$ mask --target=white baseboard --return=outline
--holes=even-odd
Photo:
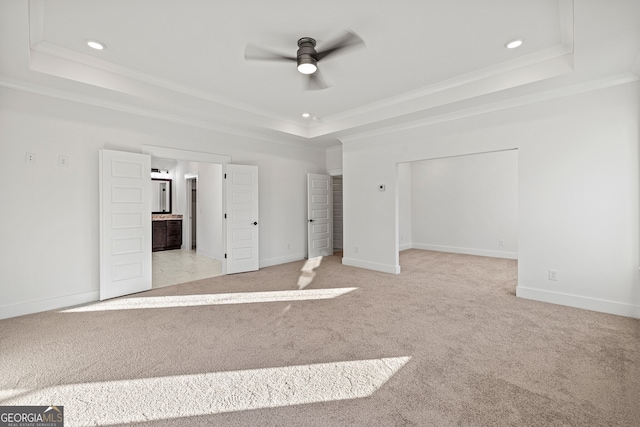
[[[223,260],[224,258],[224,254],[216,253],[212,251],[199,249],[200,248],[196,248],[196,254],[204,256],[218,260]]]
[[[414,248],[413,244],[411,243],[404,243],[406,244],[399,245],[399,251],[402,251]]]
[[[288,255],[286,256],[267,259],[260,259],[259,264],[260,268],[268,267],[287,263],[292,262],[299,261],[305,259],[306,254],[303,253],[299,254]]]
[[[99,290],[91,291],[40,300],[31,301],[10,305],[0,306],[0,319],[5,319],[25,315],[68,307],[98,301],[99,299]]]
[[[395,274],[400,274],[400,265],[393,265],[383,264],[365,261],[347,258],[342,258],[342,264],[344,265],[367,269],[386,273]]]
[[[510,259],[518,259],[518,253],[516,252],[496,251],[484,249],[467,248],[436,245],[413,243],[412,248],[424,250],[464,254],[481,256]]]
[[[640,305],[635,305],[610,301],[568,294],[530,288],[519,285],[516,288],[516,296],[527,299],[556,304],[594,311],[640,319]]]

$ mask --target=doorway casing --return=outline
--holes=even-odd
[[[197,212],[193,212],[193,193],[191,190],[192,186],[192,182],[196,181],[196,187],[197,189],[198,173],[186,173],[184,176],[187,197],[183,230],[186,231],[184,242],[184,249],[190,250],[194,248],[193,236],[194,232],[194,214],[197,215]],[[198,206],[197,198],[195,205]]]

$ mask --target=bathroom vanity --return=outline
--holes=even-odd
[[[152,251],[158,251],[174,249],[180,249],[182,244],[182,215],[170,214],[152,214]]]

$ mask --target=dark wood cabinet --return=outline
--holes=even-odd
[[[156,221],[152,221],[152,251],[157,251],[175,249],[180,249],[182,242],[182,220],[160,220]]]
[[[165,221],[152,221],[152,251],[164,250],[166,246],[166,228]]]
[[[167,220],[166,223],[166,247],[172,249],[176,248],[179,249],[182,243],[182,221],[178,220]]]

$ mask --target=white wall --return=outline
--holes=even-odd
[[[223,220],[222,197],[222,182],[223,176],[221,164],[197,162],[178,161],[177,195],[179,212],[186,217],[188,211],[187,205],[190,189],[187,189],[187,183],[184,177],[187,174],[197,175],[197,180],[196,245],[196,253],[220,260],[224,259]],[[183,221],[183,244],[186,240],[184,236],[191,231],[187,229],[188,223]]]
[[[326,150],[326,169],[328,174],[332,176],[338,176],[342,175],[342,149],[341,145],[336,147],[332,147]]]
[[[199,221],[197,224],[197,253],[218,259],[224,259],[224,248],[222,232],[222,165],[216,164],[208,164],[198,170],[198,217]]]
[[[162,146],[231,156],[234,163],[255,165],[259,166],[260,192],[260,266],[272,265],[304,258],[306,251],[306,174],[325,172],[325,152],[308,149],[167,123],[132,115],[2,88],[0,92],[0,191],[4,205],[0,212],[0,308],[1,318],[97,300],[99,283],[98,149],[103,148],[140,153],[142,145]],[[25,165],[26,152],[36,153],[36,164]],[[68,155],[68,166],[58,166],[59,155]]]
[[[495,257],[517,259],[517,189],[518,185],[517,162],[517,150],[504,151],[443,158],[414,162],[411,170],[412,191],[411,195],[412,211],[412,243],[413,248]]]
[[[397,205],[398,209],[398,243],[400,251],[412,248],[413,244],[412,217],[412,196],[413,192],[412,187],[412,171],[413,163],[398,163],[397,186],[396,190],[398,197]]]
[[[639,184],[638,151],[640,112],[640,84],[632,83],[549,101],[541,102],[433,125],[416,126],[408,129],[343,141],[345,243],[343,263],[395,273],[399,272],[396,193],[397,163],[508,149],[518,149],[518,296],[640,318],[639,237]],[[548,269],[558,270],[558,281],[548,281]],[[378,192],[377,185],[386,183],[387,192]]]

